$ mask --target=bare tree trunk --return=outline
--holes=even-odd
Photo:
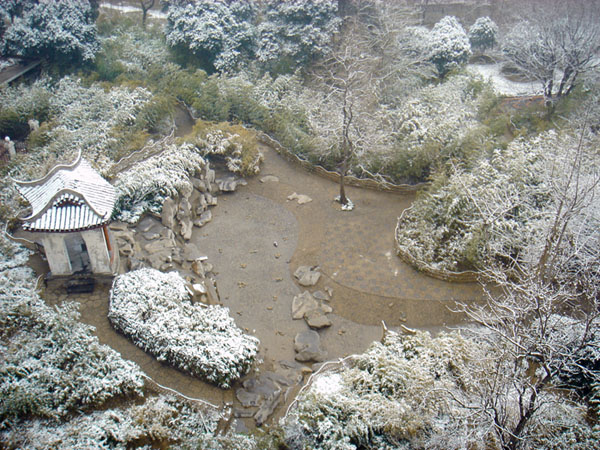
[[[147,14],[150,9],[154,6],[155,2],[155,0],[140,0],[140,3],[142,11],[142,25],[145,30],[146,24]]]

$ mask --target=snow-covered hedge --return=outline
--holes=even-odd
[[[28,417],[41,417],[60,418],[71,412],[99,405],[113,397],[140,393],[143,383],[139,368],[133,363],[123,360],[119,354],[105,345],[101,345],[92,333],[92,327],[78,322],[78,314],[75,304],[68,304],[52,309],[34,292],[35,280],[31,268],[20,266],[27,253],[2,237],[0,273],[0,375],[0,429],[14,424]]]
[[[165,148],[158,154],[149,158],[118,174],[114,184],[118,194],[116,213],[119,220],[133,223],[137,222],[143,213],[148,211],[158,214],[162,211],[162,205],[167,197],[173,197],[184,191],[191,192],[193,188],[189,178],[205,166],[205,161],[193,145],[189,144],[177,145],[171,140],[166,140],[155,144]]]
[[[578,138],[569,134],[560,134],[550,131],[532,138],[515,140],[505,149],[495,149],[489,157],[483,157],[468,170],[460,166],[455,167],[450,174],[440,173],[435,176],[432,186],[418,198],[411,208],[405,212],[399,221],[397,231],[397,242],[403,251],[436,269],[452,270],[481,269],[492,259],[507,261],[514,259],[526,264],[535,263],[544,245],[544,233],[552,226],[553,208],[559,207],[557,193],[568,172],[569,159],[578,145]],[[567,233],[570,237],[564,242],[574,242],[582,246],[580,253],[589,245],[598,246],[592,232],[600,217],[600,213],[592,208],[587,208],[583,217],[573,219]],[[591,154],[582,170],[579,181],[582,185],[596,169],[598,160]]]
[[[198,407],[170,396],[161,395],[148,398],[143,404],[127,406],[96,411],[86,415],[77,415],[64,422],[37,419],[0,434],[0,439],[20,448],[35,450],[55,449],[68,450],[94,449],[103,450],[124,450],[139,447],[139,442],[146,441],[161,447],[168,445],[171,449],[186,448],[194,442],[203,439],[212,439],[217,425],[218,417],[215,410]]]
[[[419,444],[436,419],[448,412],[448,392],[455,393],[460,398],[461,385],[468,389],[472,380],[466,368],[467,361],[476,349],[472,343],[456,334],[443,335],[433,338],[428,333],[420,332],[413,336],[402,336],[389,331],[383,343],[376,342],[363,354],[356,357],[346,369],[327,372],[316,378],[308,391],[299,397],[297,405],[286,424],[287,435],[293,449],[303,448],[353,450],[360,448],[395,449],[394,443],[403,442]],[[410,445],[405,448],[425,448],[418,445]]]
[[[110,297],[109,318],[114,327],[131,338],[134,343],[146,351],[188,373],[203,378],[223,388],[228,388],[236,380],[248,372],[257,355],[259,342],[256,338],[243,334],[228,314],[229,309],[219,306],[204,306],[192,304],[185,286],[185,281],[175,272],[165,274],[153,269],[140,269],[115,278]]]
[[[483,50],[494,47],[497,42],[498,31],[498,27],[493,20],[486,16],[487,17],[479,17],[469,29],[468,35],[470,43],[473,48],[481,49]]]

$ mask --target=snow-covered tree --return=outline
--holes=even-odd
[[[108,316],[112,324],[120,331],[131,338],[134,343],[148,352],[190,374],[201,377],[223,388],[229,388],[231,384],[249,371],[257,355],[259,342],[257,338],[245,334],[236,326],[227,309],[221,306],[193,305],[183,279],[176,271],[166,274],[153,269],[141,269],[116,277],[111,291]]]
[[[21,11],[22,15],[14,18],[13,22],[4,35],[3,46],[3,53],[8,55],[66,61],[70,62],[83,60],[88,61],[93,60],[99,47],[96,34],[95,19],[95,12],[89,1],[83,0],[39,0],[35,5],[25,8]]]
[[[169,4],[165,32],[167,42],[170,47],[183,47],[204,60],[208,68],[213,68],[219,71],[228,71],[236,68],[245,55],[252,53],[255,30],[252,21],[256,7],[253,2],[242,0],[229,2],[222,0],[215,1],[209,0],[196,0],[182,5],[173,3]]]
[[[453,69],[459,67],[467,62],[471,54],[471,47],[468,36],[456,17],[450,16],[446,16],[436,23],[429,35],[429,59],[435,65],[440,76],[443,76]]]
[[[498,28],[494,21],[487,17],[479,17],[469,29],[468,36],[471,46],[474,49],[486,50],[495,46],[497,42]]]
[[[597,50],[600,45],[600,4],[599,0],[580,1],[570,0],[568,1],[536,1],[527,3],[525,11],[526,19],[519,23],[506,35],[502,45],[503,52],[524,73],[542,84],[545,98],[549,100],[567,95],[572,91],[583,74],[597,70],[600,66],[600,61],[597,56]]]
[[[275,0],[267,0],[265,4],[265,11],[263,19],[257,28],[258,40],[257,58],[260,63],[272,71],[277,72],[289,72],[327,54],[331,49],[333,37],[337,32],[341,24],[341,20],[338,16],[337,0],[294,0],[282,2]]]

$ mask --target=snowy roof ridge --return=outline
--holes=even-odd
[[[92,228],[107,223],[111,217],[116,199],[116,193],[114,187],[98,174],[85,159],[81,159],[81,151],[75,161],[70,164],[57,165],[45,176],[39,179],[31,181],[15,181],[18,190],[30,204],[32,209],[31,215],[22,219],[27,222],[23,227],[32,231],[73,231]]]

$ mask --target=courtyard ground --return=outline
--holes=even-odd
[[[261,361],[259,372],[272,377],[267,380],[252,372],[234,389],[224,391],[158,362],[113,329],[107,319],[109,284],[99,284],[93,294],[68,295],[58,286],[50,285],[44,296],[50,304],[71,300],[81,302],[81,320],[94,326],[100,341],[119,351],[125,358],[136,362],[148,376],[158,383],[193,398],[200,398],[217,405],[232,404],[234,414],[241,419],[234,425],[239,431],[255,425],[251,417],[257,409],[243,408],[240,402],[259,391],[263,401],[278,389],[286,391],[273,402],[276,417],[283,413],[297,391],[310,365],[294,362],[294,336],[309,329],[304,320],[291,320],[292,298],[305,290],[331,292],[331,326],[319,331],[322,346],[330,359],[363,352],[371,342],[381,338],[381,320],[393,330],[402,325],[435,331],[461,323],[461,318],[450,311],[455,301],[471,303],[482,298],[482,291],[478,284],[454,284],[430,278],[414,270],[399,259],[394,253],[394,230],[398,215],[413,202],[414,195],[401,195],[348,187],[347,194],[355,204],[355,211],[341,211],[334,198],[338,193],[338,185],[294,166],[270,148],[262,147],[265,159],[259,174],[235,192],[220,194],[210,222],[201,228],[195,228],[191,240],[214,267],[221,303],[229,308],[238,326],[261,339]],[[322,275],[316,286],[305,289],[296,283],[293,274],[299,266],[317,266]],[[310,196],[312,200],[304,205],[287,198],[294,193]]]

